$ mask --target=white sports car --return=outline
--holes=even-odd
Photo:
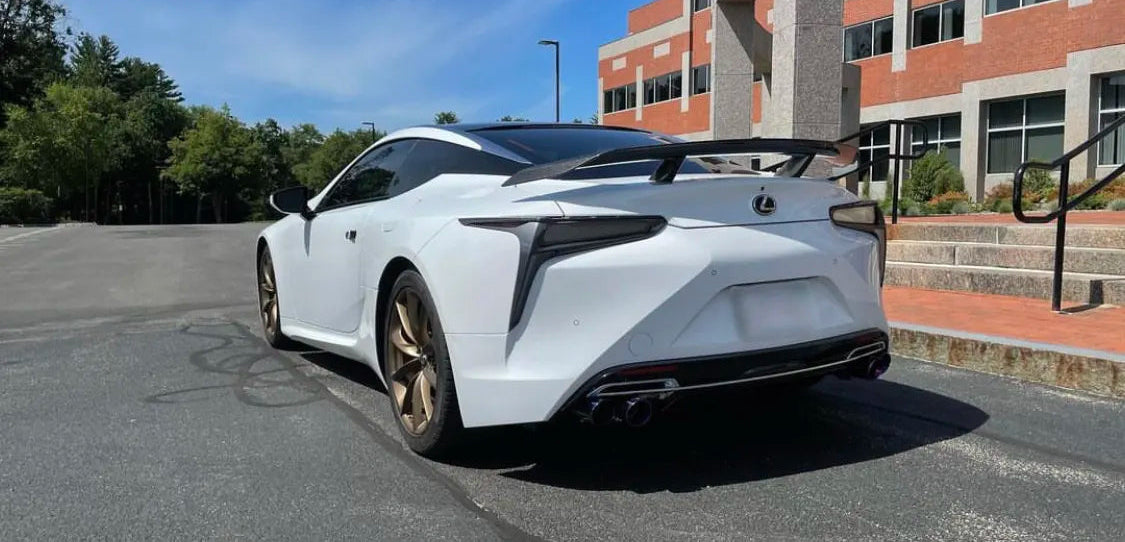
[[[643,425],[673,398],[687,391],[757,383],[808,382],[827,374],[876,378],[889,366],[887,325],[881,303],[885,224],[878,207],[825,180],[800,178],[816,155],[850,163],[855,148],[822,141],[769,139],[686,142],[646,131],[600,126],[507,123],[408,128],[373,143],[315,197],[302,186],[273,193],[270,205],[287,216],[262,231],[257,248],[259,304],[266,340],[276,347],[293,340],[369,364],[383,379],[405,440],[416,452],[433,455],[447,450],[465,428],[539,422],[573,414],[593,423]],[[721,156],[756,155],[789,157],[772,172],[753,171]]]

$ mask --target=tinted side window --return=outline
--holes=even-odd
[[[386,198],[390,196],[392,187],[398,173],[415,142],[410,140],[395,142],[373,149],[356,163],[347,171],[321,204],[320,209],[327,209],[362,202]]]
[[[417,141],[391,187],[389,195],[392,197],[410,190],[425,183],[442,174],[451,173],[498,175],[509,176],[526,166],[491,154],[447,142],[423,139]]]

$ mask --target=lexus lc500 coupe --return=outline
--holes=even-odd
[[[447,452],[466,428],[543,422],[570,416],[597,424],[643,425],[680,393],[756,384],[807,383],[828,374],[876,378],[889,366],[887,325],[880,300],[885,244],[883,215],[873,202],[862,201],[832,181],[802,177],[813,160],[851,163],[855,148],[814,140],[756,139],[689,142],[642,130],[597,126],[505,123],[407,128],[388,135],[368,148],[316,195],[299,186],[272,194],[271,207],[287,215],[261,232],[256,255],[260,314],[266,340],[276,348],[295,340],[370,365],[385,382],[395,418],[409,447],[426,456]],[[777,160],[774,166],[751,169],[732,157],[757,155]]]

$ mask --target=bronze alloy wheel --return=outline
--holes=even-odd
[[[272,342],[274,337],[279,337],[279,314],[277,290],[272,258],[268,249],[262,252],[259,263],[258,284],[259,295],[260,315],[267,338]]]
[[[422,435],[434,419],[436,398],[438,394],[437,359],[433,337],[433,323],[429,312],[416,291],[410,288],[403,288],[395,298],[389,316],[388,338],[392,347],[389,357],[390,391],[405,430],[414,435]]]

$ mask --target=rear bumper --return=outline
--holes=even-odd
[[[888,335],[880,330],[869,330],[790,346],[748,352],[693,358],[630,364],[603,371],[586,382],[567,402],[559,414],[581,406],[584,402],[602,399],[666,394],[742,385],[773,384],[822,375],[839,373],[859,376],[865,373],[869,365],[888,356]]]

